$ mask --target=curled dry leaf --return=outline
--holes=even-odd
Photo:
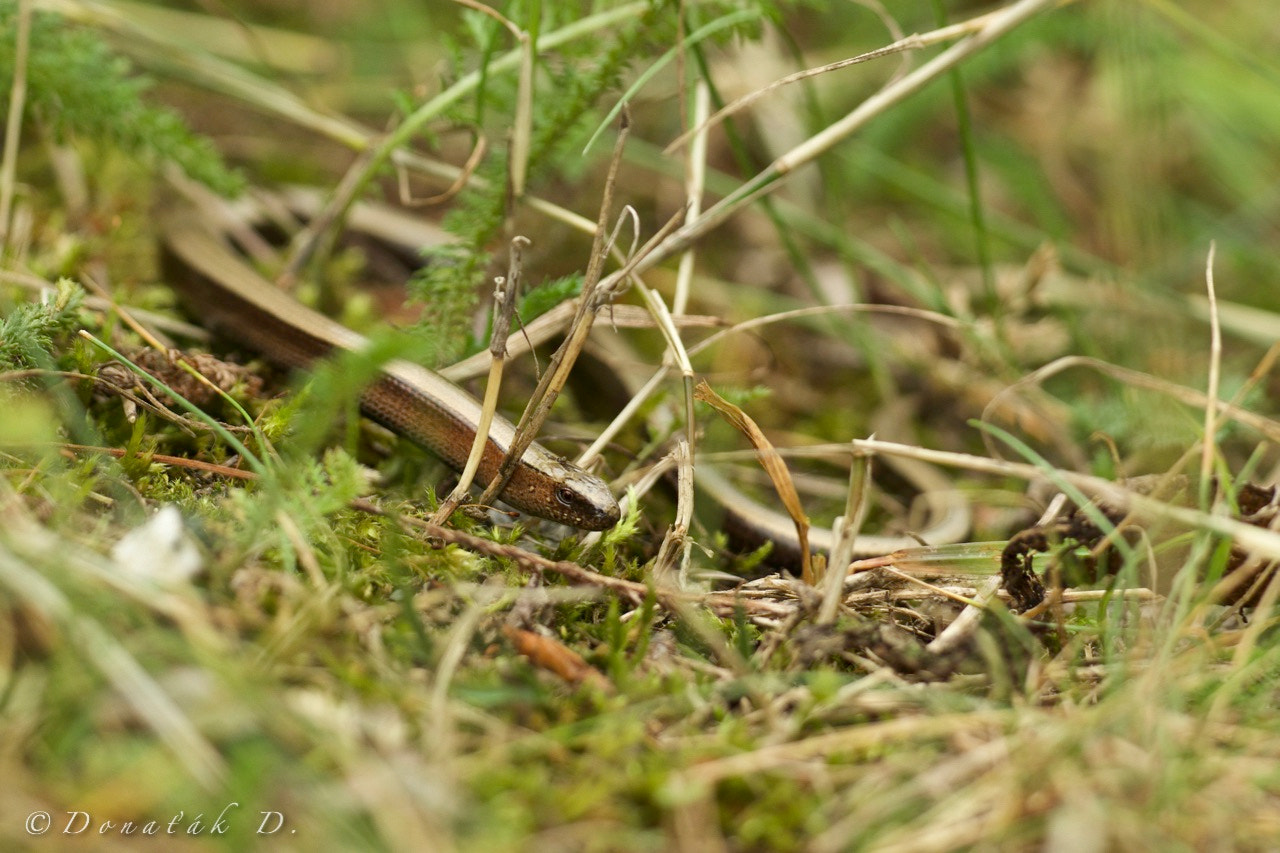
[[[758,452],[758,460],[769,476],[774,488],[795,525],[801,550],[802,578],[808,584],[814,584],[808,534],[810,524],[800,500],[789,471],[779,453],[753,420],[739,407],[721,397],[704,381],[700,381],[694,391],[694,398],[711,406],[748,439]]]

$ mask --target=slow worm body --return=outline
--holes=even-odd
[[[213,330],[287,368],[301,369],[335,351],[358,350],[366,345],[364,338],[338,323],[295,302],[245,263],[207,218],[190,212],[171,217],[162,228],[166,277],[198,317]],[[463,468],[477,430],[480,407],[475,399],[439,374],[405,361],[392,361],[360,397],[366,415],[430,450],[455,469]],[[587,530],[607,529],[617,522],[620,510],[605,482],[536,444],[526,451],[502,498],[520,510]],[[890,457],[885,460],[922,492],[931,518],[917,539],[905,536],[861,535],[855,540],[855,557],[881,555],[927,543],[940,546],[962,540],[971,522],[968,504],[932,464]],[[727,511],[725,525],[750,541],[775,541],[773,560],[785,563],[798,561],[799,549],[791,519],[746,497],[712,469],[699,464],[696,477],[703,491]],[[413,250],[431,235],[424,235],[421,222],[371,217],[384,208],[356,205],[352,227],[399,247]],[[478,477],[484,482],[493,477],[515,431],[511,423],[495,415]],[[293,192],[283,203],[307,215],[319,204],[313,197]],[[814,528],[809,532],[814,551],[830,551],[833,539],[830,529]],[[624,387],[630,378],[616,351],[600,354]],[[241,227],[254,215],[233,217]]]
[[[303,369],[335,351],[358,351],[366,345],[364,337],[291,299],[237,256],[224,238],[194,214],[176,214],[162,226],[164,272],[169,281],[199,320],[227,338],[288,369]],[[398,359],[385,365],[380,376],[361,393],[361,408],[367,416],[427,448],[456,470],[462,470],[476,436],[481,407],[474,398],[435,372]],[[521,511],[586,530],[601,530],[611,528],[619,518],[619,506],[603,480],[534,443],[527,450],[501,497]],[[477,478],[484,483],[493,478],[515,432],[512,423],[495,415]]]

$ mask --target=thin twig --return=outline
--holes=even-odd
[[[99,453],[119,459],[133,458],[163,465],[210,473],[229,478],[250,481],[259,480],[259,475],[251,471],[184,457],[153,453],[139,453],[121,448],[101,447],[63,443],[54,446],[66,451],[78,453]]]
[[[478,554],[510,561],[521,570],[537,574],[555,574],[577,584],[608,590],[633,605],[640,605],[651,593],[665,610],[672,611],[684,604],[699,604],[718,616],[730,616],[741,611],[752,617],[778,618],[788,613],[788,608],[773,602],[751,600],[732,592],[717,592],[701,594],[679,592],[670,588],[653,590],[647,585],[599,573],[574,562],[549,559],[515,546],[492,541],[454,528],[434,524],[414,517],[392,515],[368,500],[358,499],[351,502],[351,507],[362,512],[389,518],[394,522],[413,529],[436,548],[452,544]]]

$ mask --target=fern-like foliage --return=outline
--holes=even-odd
[[[147,104],[142,97],[151,84],[145,78],[134,75],[127,60],[111,52],[92,32],[72,26],[55,15],[37,12],[33,16],[27,65],[27,109],[61,140],[73,135],[110,145],[150,163],[173,163],[193,178],[224,194],[235,194],[242,186],[242,178],[226,166],[210,140],[191,132],[178,114],[169,109]],[[0,0],[0,92],[10,92],[16,61],[16,3]],[[5,98],[0,116],[6,115],[10,105]]]
[[[83,292],[79,286],[67,279],[61,279],[55,292],[48,298],[38,303],[19,303],[0,319],[0,372],[41,366],[42,362],[52,361],[51,348],[55,337],[70,332],[79,323],[78,314],[83,298]]]
[[[535,193],[540,180],[582,170],[582,148],[626,71],[669,48],[678,38],[680,7],[674,0],[654,0],[643,12],[599,38],[586,38],[560,47],[554,56],[542,56],[539,68],[540,82],[534,98],[533,131],[530,147],[528,185]],[[498,146],[476,172],[485,182],[471,184],[456,200],[443,225],[457,238],[456,243],[436,253],[411,284],[411,292],[427,306],[420,325],[423,338],[438,342],[436,356],[441,362],[455,356],[462,347],[477,288],[492,263],[488,249],[499,235],[507,212],[507,152]],[[460,102],[446,118],[458,125],[483,128],[490,141],[506,140],[516,103],[516,81],[510,74],[487,77],[470,102]],[[492,19],[469,11],[461,40],[453,46],[455,69],[465,72],[478,55],[486,63],[505,33]],[[578,9],[574,4],[543,4],[542,32],[547,32],[572,20]],[[527,4],[512,1],[503,12],[518,21]]]

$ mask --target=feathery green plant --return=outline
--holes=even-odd
[[[78,313],[83,300],[83,291],[74,283],[67,279],[60,279],[52,298],[38,303],[21,303],[14,306],[0,320],[0,371],[37,367],[52,359],[50,349],[56,336],[70,332],[78,321]]]
[[[35,13],[32,20],[27,68],[27,104],[33,116],[59,139],[75,136],[106,142],[135,157],[154,163],[173,163],[191,177],[226,195],[240,190],[243,180],[223,162],[212,142],[192,132],[174,110],[147,104],[142,97],[151,84],[146,78],[133,75],[128,60],[113,53],[94,33],[69,25],[54,14]],[[9,35],[15,31],[17,10],[14,2],[0,2],[0,55],[0,91],[10,91],[15,71],[15,40]],[[9,109],[7,98],[0,109],[0,115],[6,115]]]
[[[607,94],[616,90],[624,73],[641,57],[657,55],[677,39],[680,18],[673,3],[656,2],[628,24],[612,30],[603,53],[598,40],[582,39],[559,47],[554,62],[542,62],[537,69],[542,81],[533,100],[533,129],[528,158],[530,187],[547,176],[581,173],[583,144],[608,106]],[[433,259],[410,284],[413,293],[428,305],[421,324],[426,337],[436,342],[437,359],[444,360],[460,351],[465,319],[473,309],[475,289],[491,262],[490,247],[499,236],[509,210],[507,186],[508,159],[505,147],[492,153],[476,172],[484,180],[472,182],[455,200],[443,224],[457,238],[455,243],[433,253]],[[509,127],[485,123],[491,116],[508,117],[514,114],[518,85],[512,76],[493,76],[477,89],[474,99],[456,104],[443,119],[484,131],[491,141],[506,139]],[[467,41],[450,45],[456,67],[463,68],[477,56],[486,62],[494,56],[493,41],[506,32],[491,18],[470,11],[464,31]],[[540,28],[545,32],[561,22],[567,10],[548,7]],[[755,24],[753,19],[725,28],[723,39]],[[703,8],[703,13],[731,13],[736,4]]]

